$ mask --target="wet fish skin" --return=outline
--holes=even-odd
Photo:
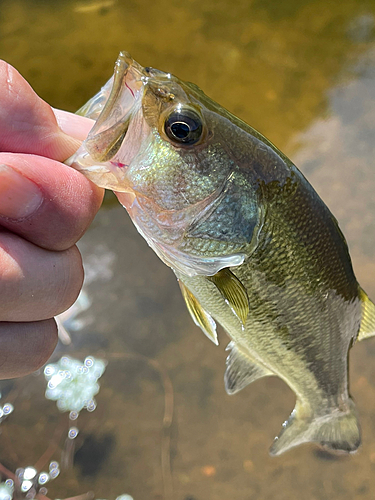
[[[334,217],[308,182],[288,158],[260,134],[209,98],[197,87],[158,70],[143,68],[123,52],[116,67],[115,78],[83,108],[100,117],[88,138],[72,160],[72,165],[98,184],[115,190],[139,231],[164,262],[174,270],[193,320],[213,342],[217,343],[215,320],[222,325],[231,339],[224,384],[228,393],[233,394],[255,380],[264,376],[276,375],[283,379],[297,395],[296,407],[270,450],[276,455],[299,444],[312,441],[345,452],[355,451],[360,443],[360,429],[354,404],[348,393],[348,351],[356,340],[375,334],[375,307],[360,287],[354,275],[347,245]],[[191,127],[193,144],[183,144],[166,133],[167,127],[179,121]],[[98,114],[97,101],[102,106],[104,94],[109,95],[106,108]]]
[[[253,366],[265,369],[266,374],[258,371],[255,377],[276,374],[289,385],[297,396],[296,410],[272,448],[272,453],[277,454],[305,441],[313,440],[346,451],[354,451],[360,443],[360,433],[353,404],[348,394],[347,365],[348,350],[359,332],[362,308],[346,245],[334,219],[326,207],[302,176],[296,172],[296,179],[282,187],[273,187],[266,193],[269,203],[257,247],[250,257],[231,271],[245,287],[249,301],[249,316],[244,326],[229,308],[225,307],[217,290],[201,276],[189,277],[179,276],[203,307],[215,318],[220,318],[220,322],[250,362],[249,368],[242,368],[245,375]],[[334,425],[320,433],[321,426],[311,435],[313,424],[325,421],[334,424],[338,413],[349,427],[350,434],[345,433],[340,440],[334,439],[341,426]]]

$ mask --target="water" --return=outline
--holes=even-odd
[[[351,391],[357,403],[363,430],[363,445],[355,456],[332,458],[311,445],[301,446],[276,459],[269,457],[267,449],[294,405],[294,395],[283,382],[275,378],[261,379],[233,397],[226,396],[223,385],[225,334],[219,331],[220,345],[217,349],[192,325],[172,272],[162,264],[137,233],[123,210],[110,195],[81,244],[87,273],[84,305],[68,323],[73,344],[59,347],[53,362],[66,353],[83,361],[88,354],[108,360],[93,413],[82,410],[73,425],[80,430],[75,440],[65,441],[72,420],[57,411],[55,403],[44,398],[45,382],[42,373],[19,380],[1,382],[1,406],[11,402],[15,410],[0,425],[0,464],[11,471],[28,466],[47,471],[50,460],[65,461],[58,477],[47,485],[49,498],[62,498],[94,492],[94,498],[114,499],[125,492],[137,500],[291,500],[332,500],[373,499],[375,491],[375,339],[356,345],[351,353]],[[2,0],[0,24],[0,56],[16,66],[43,98],[57,107],[75,111],[110,77],[118,51],[126,49],[142,64],[166,70],[200,85],[208,94],[262,132],[295,161],[337,217],[348,240],[357,278],[369,295],[375,300],[375,37],[375,2],[344,0],[336,4],[323,0],[253,1],[199,0],[150,2],[146,0],[66,1]],[[62,470],[73,458],[75,466]]]

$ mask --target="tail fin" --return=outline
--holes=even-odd
[[[360,328],[357,340],[359,341],[364,339],[375,335],[375,305],[369,298],[362,288],[360,288],[359,292],[362,303],[362,315]]]
[[[297,445],[307,442],[316,442],[333,450],[347,452],[347,453],[356,451],[361,442],[361,433],[354,402],[349,398],[348,405],[348,410],[344,412],[338,409],[334,409],[329,413],[323,416],[299,417],[299,405],[298,402],[288,421],[283,424],[283,429],[272,445],[270,451],[270,455],[278,455]]]

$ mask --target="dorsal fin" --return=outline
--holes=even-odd
[[[360,341],[364,339],[375,335],[375,305],[369,298],[361,287],[359,293],[362,304],[362,314],[360,328],[357,340]]]
[[[181,280],[178,280],[181,291],[189,312],[195,324],[201,328],[203,332],[215,345],[219,345],[216,330],[216,323],[212,318],[202,307],[199,302]]]
[[[232,341],[227,346],[226,350],[230,350],[230,354],[228,356],[226,361],[227,367],[224,378],[226,392],[231,395],[238,392],[249,384],[262,377],[273,375],[272,372],[250,360],[246,354],[242,352],[240,347],[236,343]]]
[[[207,279],[214,283],[217,288],[234,313],[244,326],[249,312],[249,299],[245,288],[238,278],[227,268],[224,268],[212,276],[208,276]]]

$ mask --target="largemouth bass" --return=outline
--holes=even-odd
[[[351,453],[358,448],[361,438],[355,406],[348,392],[348,351],[355,342],[375,334],[375,307],[357,283],[345,239],[334,216],[294,164],[263,136],[205,95],[196,85],[182,81],[168,73],[140,66],[124,51],[118,58],[113,77],[79,112],[96,120],[95,126],[69,163],[98,185],[115,191],[140,233],[157,254],[176,274],[189,311],[194,321],[213,342],[217,345],[216,321],[226,330],[230,338],[224,388],[232,395],[260,377],[276,375],[286,382],[296,395],[296,406],[269,451],[277,455],[301,443],[315,442],[332,449]]]

